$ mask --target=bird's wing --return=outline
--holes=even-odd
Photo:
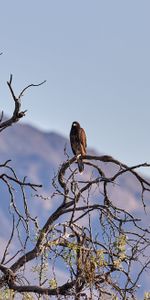
[[[87,141],[85,132],[83,128],[80,128],[80,140],[82,147],[82,153],[83,151],[82,155],[86,155],[86,153]]]

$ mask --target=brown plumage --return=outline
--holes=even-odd
[[[72,123],[72,125],[70,133],[70,142],[73,153],[77,156],[77,159],[79,171],[80,173],[83,172],[84,168],[84,166],[81,155],[82,156],[86,155],[86,146],[87,148],[86,136],[85,132],[83,128],[81,128],[79,123],[75,121],[75,122]]]

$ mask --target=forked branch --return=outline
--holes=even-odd
[[[14,110],[11,117],[8,119],[3,121],[4,115],[3,111],[1,114],[0,121],[0,132],[1,132],[8,127],[17,122],[23,117],[25,116],[27,110],[23,111],[21,109],[21,97],[22,97],[24,92],[31,87],[37,87],[45,83],[46,82],[45,80],[42,82],[38,84],[31,84],[27,86],[22,90],[18,96],[16,96],[12,86],[12,82],[13,76],[11,73],[10,78],[10,79],[7,83],[8,86],[15,106],[14,105]]]

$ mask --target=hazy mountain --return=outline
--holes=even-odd
[[[68,158],[64,154],[64,148],[71,157],[72,155],[68,139],[59,134],[52,132],[43,132],[29,125],[16,124],[16,125],[3,131],[0,135],[0,164],[6,160],[11,159],[11,165],[14,167],[19,178],[26,176],[34,183],[42,183],[43,187],[40,193],[48,198],[52,192],[51,181],[58,169],[61,163]],[[144,214],[143,209],[139,196],[140,188],[135,178],[132,175],[128,174],[121,178],[117,187],[112,189],[112,198],[115,202],[119,201],[120,206],[129,210],[129,211],[144,217],[146,223],[149,219]],[[1,189],[1,206],[0,217],[1,221],[0,232],[1,248],[4,243],[6,238],[10,233],[10,224],[8,212],[9,204],[10,202],[8,198],[6,189],[2,184]],[[49,210],[54,208],[58,203],[52,203],[51,199],[43,200],[40,198],[34,198],[33,196],[30,206],[35,215],[41,215],[42,210],[42,218],[41,222],[43,223],[49,214]],[[105,167],[106,172],[110,174],[114,171],[114,167],[112,164]],[[146,285],[148,287],[147,281],[145,276],[145,286],[142,286],[142,290],[146,290]]]

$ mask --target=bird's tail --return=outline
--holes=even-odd
[[[84,164],[80,155],[79,157],[77,157],[78,168],[80,173],[82,173],[84,170]]]

